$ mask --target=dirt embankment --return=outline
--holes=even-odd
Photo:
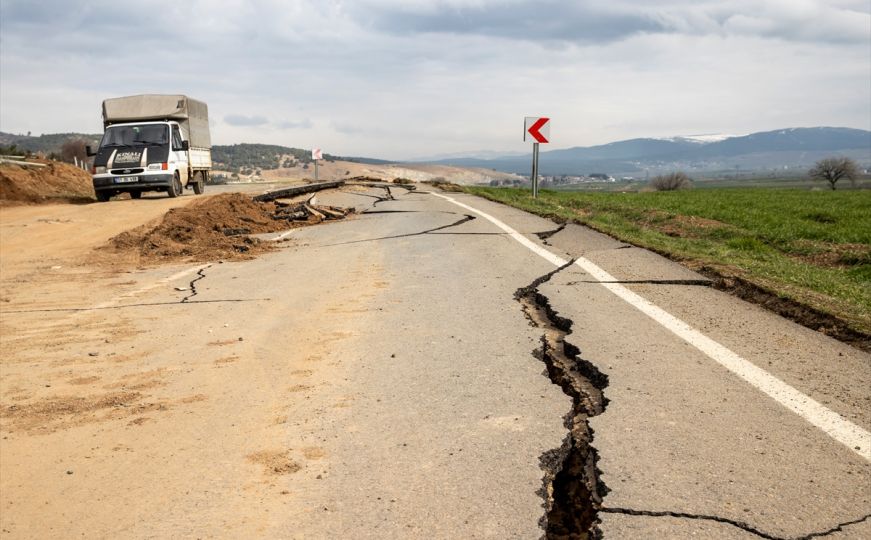
[[[381,165],[356,163],[344,161],[322,161],[319,165],[319,180],[324,181],[347,180],[356,176],[364,176],[383,181],[389,181],[397,177],[405,178],[415,182],[434,180],[440,180],[463,185],[480,184],[488,184],[493,180],[507,181],[520,180],[520,175],[487,169],[430,164],[414,163],[385,164]],[[314,165],[309,165],[304,169],[300,163],[292,167],[262,170],[260,174],[241,178],[242,181],[274,181],[310,178],[314,178]],[[214,172],[231,176],[229,171]]]
[[[287,205],[279,202],[255,202],[251,197],[237,193],[225,193],[194,203],[185,207],[171,209],[159,220],[122,233],[110,239],[106,245],[98,249],[98,254],[114,261],[125,260],[138,265],[149,265],[175,261],[200,262],[233,259],[250,259],[273,248],[274,243],[261,241],[249,235],[282,231],[318,223],[326,219],[340,219],[345,215],[334,212],[331,217],[320,213],[307,214],[300,219],[291,219],[286,212]]]
[[[68,164],[53,161],[43,160],[35,163],[45,164],[45,167],[24,167],[8,163],[0,164],[0,205],[27,204],[39,204],[65,202],[81,203],[93,202],[95,198],[91,176],[88,172]]]

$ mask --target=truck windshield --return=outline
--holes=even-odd
[[[164,124],[151,124],[153,125],[125,126],[113,126],[108,128],[105,133],[101,142],[101,147],[110,146],[160,145],[166,145],[168,142],[168,126]]]

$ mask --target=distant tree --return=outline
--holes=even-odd
[[[82,139],[76,139],[72,140],[69,140],[63,143],[61,147],[61,158],[65,161],[71,162],[76,158],[79,160],[86,160],[87,158],[86,148],[87,142]]]
[[[687,189],[692,187],[692,180],[684,173],[679,171],[663,175],[656,176],[651,179],[649,183],[656,191],[670,191],[682,189]]]
[[[860,172],[855,161],[847,157],[831,157],[819,160],[815,164],[809,171],[809,176],[814,180],[823,180],[828,181],[832,190],[836,190],[836,183],[841,179],[846,177],[852,184]]]

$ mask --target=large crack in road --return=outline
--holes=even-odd
[[[775,536],[745,522],[713,515],[698,514],[670,511],[654,511],[607,507],[600,507],[599,512],[603,513],[620,514],[632,516],[640,516],[660,518],[661,517],[713,522],[728,525],[754,535],[765,540],[811,540],[815,538],[823,538],[839,532],[844,532],[845,528],[871,520],[871,514],[839,523],[828,529],[794,537]]]
[[[414,233],[408,233],[381,237],[356,240],[332,244],[328,244],[320,247],[331,247],[342,246],[360,243],[396,239],[429,235],[447,229],[459,226],[468,222],[475,220],[475,216],[468,214],[457,214],[464,216],[454,222]]]
[[[545,231],[533,233],[541,240],[543,244],[549,246],[551,245],[548,241],[549,238],[562,231],[566,228],[567,224],[563,223],[556,228],[552,230]]]
[[[540,458],[540,464],[545,473],[541,494],[544,499],[545,514],[540,522],[547,539],[578,539],[597,538],[598,511],[608,488],[600,481],[597,466],[598,456],[592,444],[593,432],[587,421],[591,417],[603,413],[608,403],[602,392],[608,384],[607,376],[588,361],[580,357],[580,349],[564,339],[572,332],[573,321],[559,315],[551,306],[548,298],[539,291],[540,286],[575,262],[571,262],[538,278],[529,285],[515,291],[515,298],[521,305],[524,313],[532,325],[542,330],[541,347],[534,352],[535,356],[544,362],[548,377],[572,399],[572,406],[565,416],[565,425],[568,431],[561,447],[547,451]]]
[[[601,472],[597,466],[598,452],[593,445],[594,433],[588,422],[589,418],[603,413],[609,403],[603,392],[609,383],[607,375],[598,370],[591,362],[582,358],[580,348],[565,339],[572,333],[573,321],[560,315],[552,306],[550,300],[538,289],[556,275],[574,264],[574,260],[534,280],[530,285],[518,289],[514,295],[531,325],[542,330],[541,346],[532,353],[545,364],[547,377],[572,399],[572,407],[563,419],[568,432],[561,446],[540,455],[540,465],[544,472],[541,494],[545,513],[540,522],[546,540],[581,540],[602,538],[599,514],[616,514],[713,522],[730,526],[766,540],[807,540],[826,537],[871,519],[871,514],[844,521],[827,529],[793,537],[777,536],[749,523],[715,515],[697,514],[669,510],[660,511],[610,507],[603,504],[603,499],[610,490],[600,478]],[[640,280],[632,283],[665,283],[683,285],[711,285],[700,280]],[[568,282],[572,285],[582,282]]]
[[[205,267],[198,270],[195,277],[189,282],[189,286],[190,294],[181,299],[180,303],[188,303],[190,299],[196,297],[198,294],[197,286],[197,282],[205,278],[205,271],[213,265],[209,265]]]

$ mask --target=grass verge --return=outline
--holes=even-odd
[[[805,324],[866,349],[871,347],[871,191],[810,191],[759,188],[690,190],[665,192],[618,193],[541,191],[539,199],[532,199],[528,190],[507,188],[466,187],[467,192],[562,222],[580,223],[629,243],[652,250],[717,279],[721,288],[733,290],[744,298],[755,301]],[[797,308],[803,308],[804,316],[795,315]]]

